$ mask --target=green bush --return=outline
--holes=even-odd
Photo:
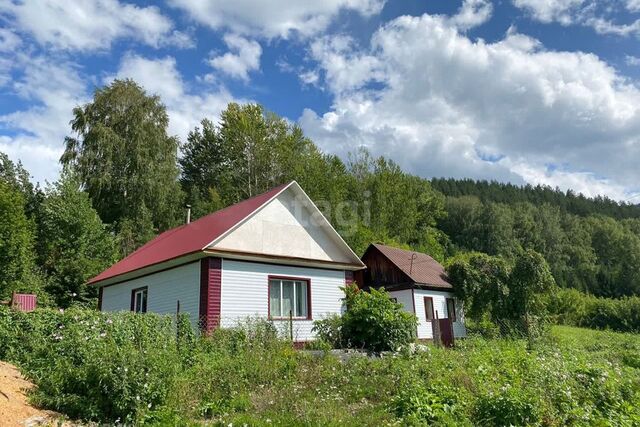
[[[435,384],[430,387],[427,387],[414,383],[402,386],[392,402],[391,407],[397,417],[402,420],[404,424],[415,425],[456,425],[457,399],[458,397],[453,389],[443,384]]]
[[[342,330],[343,338],[350,347],[361,348],[373,351],[384,351],[395,350],[408,343],[415,341],[417,319],[415,315],[405,311],[402,305],[391,300],[389,294],[383,289],[377,290],[372,288],[369,292],[359,290],[355,284],[345,288],[345,297],[346,311],[342,317]]]
[[[466,318],[477,320],[489,319],[499,327],[502,335],[519,337],[525,335],[532,341],[540,337],[545,328],[548,303],[556,288],[555,282],[548,265],[543,256],[532,250],[528,249],[519,252],[512,261],[499,256],[492,256],[482,253],[464,253],[450,260],[447,271],[456,291],[456,296],[464,302]]]
[[[495,394],[492,392],[488,394],[480,396],[476,404],[475,412],[475,417],[480,425],[494,426],[498,427],[503,426],[514,426],[537,425],[540,423],[540,415],[537,410],[536,401],[511,387],[507,386]]]
[[[558,323],[600,329],[609,329],[622,332],[640,332],[640,297],[626,297],[618,299],[598,297],[585,294],[573,289],[562,289],[554,296],[550,305],[554,317]]]
[[[316,339],[329,344],[333,348],[341,348],[347,346],[343,338],[343,331],[342,333],[343,324],[342,317],[337,314],[333,314],[322,319],[314,321],[313,332],[315,333]]]
[[[3,356],[18,363],[28,378],[38,385],[32,397],[39,405],[60,411],[74,417],[96,420],[131,422],[139,419],[163,402],[170,383],[180,366],[181,359],[176,347],[174,326],[171,319],[151,314],[139,315],[128,313],[107,314],[94,311],[73,309],[63,312],[45,309],[30,313],[21,313],[2,309],[0,329],[13,331],[14,338]]]

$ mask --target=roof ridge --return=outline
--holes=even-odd
[[[290,185],[294,181],[292,180],[287,183],[281,184],[268,190],[256,195],[252,196],[251,197],[232,204],[225,207],[209,213],[188,224],[183,224],[183,226],[188,226],[197,223],[203,219],[211,216],[225,211],[233,207],[238,207],[236,206],[246,203],[244,202],[249,202],[268,193],[283,189],[285,187]],[[179,226],[175,229],[180,228]]]

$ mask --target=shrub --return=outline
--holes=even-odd
[[[497,393],[490,393],[482,396],[478,399],[475,410],[476,412],[475,416],[480,425],[497,426],[514,426],[535,425],[539,424],[540,415],[537,410],[537,406],[535,401],[512,387],[506,386]]]
[[[71,416],[106,424],[153,425],[478,425],[640,425],[640,340],[637,335],[585,330],[571,327],[554,327],[551,340],[529,352],[523,340],[468,338],[452,349],[432,347],[426,352],[403,351],[382,357],[364,357],[361,352],[317,357],[293,349],[289,340],[280,339],[272,323],[252,318],[231,329],[217,329],[209,336],[192,335],[190,324],[180,317],[177,329],[172,317],[123,313],[100,313],[85,310],[18,312],[0,308],[0,331],[1,353],[19,366],[36,385],[31,396],[35,403]]]
[[[180,366],[181,359],[176,346],[176,335],[172,319],[151,314],[139,315],[128,313],[100,313],[95,311],[71,309],[64,312],[45,309],[30,313],[21,313],[5,310],[2,315],[3,324],[10,323],[15,339],[6,353],[8,359],[18,363],[29,379],[33,380],[37,387],[33,392],[33,399],[40,405],[63,412],[72,417],[97,420],[133,422],[144,418],[145,414],[164,402],[169,385]]]
[[[447,267],[448,274],[454,284],[457,297],[464,301],[466,317],[474,319],[488,318],[499,326],[503,335],[526,336],[531,339],[539,337],[544,328],[548,302],[556,288],[554,280],[546,261],[539,253],[528,249],[517,254],[512,265],[504,258],[480,253],[463,254],[453,259]]]
[[[323,319],[314,321],[314,325],[312,330],[315,334],[317,339],[329,344],[333,348],[339,348],[346,347],[347,345],[343,338],[343,334],[342,330],[343,326],[342,317],[336,314],[332,314]]]
[[[348,345],[355,348],[361,348],[376,352],[394,350],[415,340],[417,320],[415,315],[404,311],[402,305],[391,300],[389,294],[383,289],[378,290],[372,289],[368,292],[358,289],[356,285],[350,285],[345,288],[345,295],[346,311],[342,317],[342,336]]]
[[[415,383],[403,385],[398,393],[392,401],[391,407],[396,416],[402,420],[404,424],[415,425],[455,425],[454,413],[456,412],[457,397],[455,391],[445,385],[439,384],[435,384],[431,387],[425,387]]]
[[[553,297],[551,306],[553,316],[558,323],[600,329],[609,329],[622,332],[640,332],[640,297],[626,297],[618,299],[599,297],[588,295],[572,289],[562,289]]]

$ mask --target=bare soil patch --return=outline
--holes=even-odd
[[[8,363],[0,361],[0,427],[52,425],[56,426],[61,425],[70,425],[67,423],[63,423],[63,417],[56,412],[44,410],[36,408],[29,404],[26,392],[34,385],[23,378],[18,369],[14,366]]]

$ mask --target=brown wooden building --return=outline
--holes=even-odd
[[[450,322],[451,326],[446,328],[452,330],[454,337],[460,337],[466,335],[461,304],[456,301],[453,286],[449,279],[443,266],[427,254],[393,247],[380,244],[371,244],[367,249],[361,259],[366,266],[365,270],[357,271],[355,279],[362,289],[377,288],[385,288],[395,300],[403,305],[406,310],[415,314],[418,319],[417,337],[421,339],[433,339],[433,322],[437,319],[446,319],[443,324]]]

